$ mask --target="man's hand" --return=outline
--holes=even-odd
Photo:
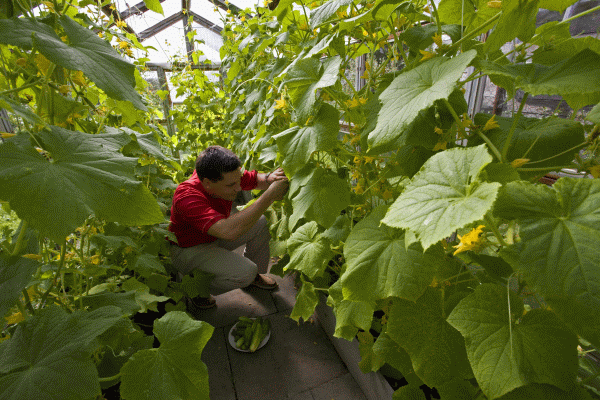
[[[283,178],[279,178],[272,183],[269,187],[265,193],[266,195],[268,192],[268,196],[274,201],[282,200],[287,192],[289,187],[289,183],[287,178],[284,173]]]
[[[285,174],[285,173],[281,167],[279,168],[269,174],[267,179],[267,183],[271,184],[276,181],[281,180],[286,180],[288,179]]]

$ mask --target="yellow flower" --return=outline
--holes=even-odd
[[[590,168],[589,169],[590,174],[595,178],[600,178],[600,165],[596,165]]]
[[[42,256],[38,254],[26,254],[22,256],[22,257],[34,260],[41,260],[42,258]]]
[[[511,162],[511,166],[514,168],[519,168],[531,160],[529,159],[516,159]]]
[[[359,156],[355,156],[353,162],[354,160],[354,164],[359,165],[360,165],[361,161],[360,157]]]
[[[284,94],[282,94],[280,99],[275,100],[276,105],[275,106],[274,108],[277,109],[282,109],[286,108],[286,101],[283,95]]]
[[[231,12],[231,10],[229,9],[227,9],[227,14],[230,14]]]
[[[446,150],[447,146],[447,141],[437,142],[433,149],[433,151]]]
[[[117,20],[119,21],[116,21],[116,26],[120,28],[126,27],[127,25],[127,23],[121,20]]]
[[[72,74],[71,78],[72,82],[80,86],[86,86],[86,82],[82,71],[76,71]]]
[[[20,58],[16,60],[16,64],[21,67],[25,67],[27,64],[27,60],[24,58]]]
[[[360,140],[360,135],[358,135],[356,136],[350,140],[350,144],[353,145],[357,144]]]
[[[345,101],[346,106],[351,109],[351,108],[355,108],[359,106],[360,104],[359,100],[357,98],[353,98],[353,99]]]
[[[443,43],[442,42],[442,36],[437,33],[432,37],[432,38],[434,42],[438,47],[442,47]]]
[[[312,8],[314,8],[318,7],[318,3],[316,1],[310,4],[311,9]]]
[[[12,314],[11,316],[5,317],[5,321],[6,320],[8,324],[16,324],[24,320],[24,317],[21,312],[17,312],[19,313]]]
[[[462,124],[463,127],[468,127],[472,125],[472,121],[469,118],[467,114],[468,113],[463,113],[462,118],[463,119],[461,124]]]
[[[91,257],[90,262],[95,265],[99,265],[100,263],[100,255],[95,255]]]
[[[383,192],[382,196],[385,201],[389,200],[394,197],[393,196],[392,192],[388,189],[387,189]]]
[[[61,85],[59,88],[59,92],[64,95],[68,94],[70,91],[70,86],[66,85]]]
[[[241,22],[244,22],[246,20],[245,16],[242,16],[240,19]]]
[[[499,125],[495,118],[496,115],[494,114],[486,123],[483,129],[485,131],[486,131],[500,127],[499,126]]]
[[[340,10],[342,11],[337,11],[336,14],[338,17],[339,18],[343,18],[347,17],[347,11],[345,10]]]
[[[443,130],[441,128],[437,127],[434,128],[435,133],[440,134],[438,135],[442,135],[443,134]]]
[[[113,4],[110,4],[109,8],[112,10],[115,10],[116,8],[117,7]]]
[[[357,185],[354,189],[354,192],[359,195],[364,193],[364,189],[361,185]]]
[[[365,156],[365,164],[371,163],[373,162],[375,158],[373,157],[371,157]]]
[[[501,9],[502,3],[502,1],[500,0],[492,0],[487,3],[487,6],[490,8]]]
[[[421,62],[435,57],[437,55],[433,52],[431,52],[423,50],[419,50],[419,51],[423,56],[420,60]]]
[[[98,31],[98,35],[101,39],[102,38],[104,37],[104,33],[100,31],[99,33]]]
[[[459,244],[453,247],[458,249],[453,253],[455,255],[461,252],[470,250],[475,251],[479,250],[483,243],[482,235],[483,231],[484,225],[479,225],[478,227],[473,229],[468,233],[462,236],[458,235],[460,242]]]
[[[16,136],[16,134],[12,133],[0,132],[0,137],[3,139],[5,139]]]
[[[128,48],[129,46],[130,45],[126,42],[123,41],[119,43],[119,48],[124,49]]]
[[[307,23],[305,22],[301,24],[298,29],[301,30],[305,31],[309,29]]]

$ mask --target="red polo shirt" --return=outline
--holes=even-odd
[[[169,230],[174,233],[177,238],[179,247],[189,247],[204,243],[214,242],[217,238],[206,233],[214,223],[229,216],[233,202],[223,199],[210,196],[206,191],[197,175],[195,170],[190,178],[178,185],[174,195],[171,211]],[[257,171],[244,171],[241,180],[241,190],[251,190],[257,187]]]

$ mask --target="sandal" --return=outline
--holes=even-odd
[[[212,308],[216,306],[216,299],[212,296],[207,297],[209,298],[204,297],[186,298],[186,305],[188,309],[192,311],[195,309],[208,309]]]
[[[278,283],[274,280],[271,278],[264,276],[266,275],[257,274],[257,275],[256,279],[249,285],[256,287],[267,290],[273,290],[277,288],[278,288]],[[266,278],[272,281],[272,283],[268,283],[265,279]]]

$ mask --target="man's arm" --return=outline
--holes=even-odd
[[[273,202],[277,200],[281,200],[287,191],[289,184],[287,179],[279,179],[271,184],[263,194],[250,205],[244,209],[224,219],[219,220],[210,227],[207,232],[209,235],[226,240],[235,240],[250,229],[256,223],[260,217]]]

